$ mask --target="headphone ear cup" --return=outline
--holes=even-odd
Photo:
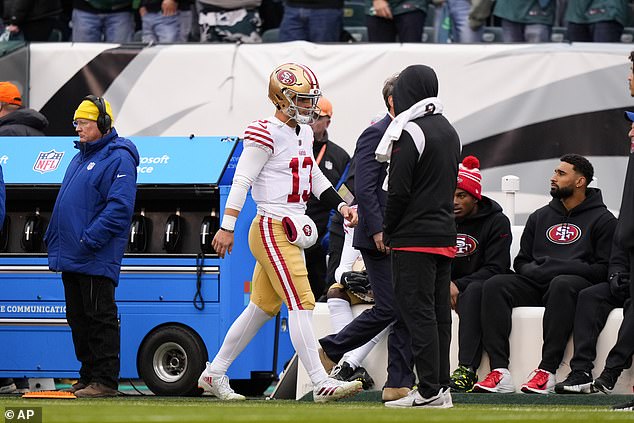
[[[97,97],[96,103],[99,113],[97,120],[97,126],[102,135],[105,135],[108,130],[108,126],[106,124],[106,117],[108,116],[105,109],[105,102],[101,97]]]
[[[111,127],[112,126],[110,117],[104,109],[103,120],[103,124],[104,132],[107,132]]]
[[[101,133],[102,135],[106,133],[105,128],[103,116],[100,111],[100,113],[96,121],[98,129]]]
[[[98,111],[98,116],[96,122],[98,129],[102,135],[105,135],[111,127],[111,119],[107,112],[105,104],[103,98],[92,95],[84,96],[84,99],[92,102],[97,107]]]

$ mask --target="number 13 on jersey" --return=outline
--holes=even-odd
[[[287,202],[292,203],[300,202],[300,199],[307,202],[310,197],[312,186],[312,173],[313,161],[311,157],[306,156],[302,158],[293,157],[289,164],[292,174],[292,191],[287,198]]]

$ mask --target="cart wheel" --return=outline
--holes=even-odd
[[[139,374],[151,391],[157,395],[176,396],[191,396],[202,395],[202,390],[197,387],[197,380],[204,368],[207,357],[207,352],[204,344],[195,333],[189,330],[178,326],[165,326],[157,329],[148,335],[140,348],[137,361]]]

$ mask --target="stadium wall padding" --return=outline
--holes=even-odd
[[[113,106],[117,130],[124,135],[180,136],[185,135],[241,135],[249,121],[273,115],[274,109],[267,97],[268,77],[272,69],[284,62],[303,62],[316,72],[324,94],[333,103],[334,115],[329,130],[330,138],[352,153],[357,137],[376,115],[385,112],[381,91],[384,79],[413,63],[429,64],[437,71],[445,114],[458,130],[466,153],[479,155],[484,171],[484,190],[495,197],[500,194],[500,175],[511,173],[521,177],[521,190],[517,212],[522,216],[548,200],[549,179],[560,155],[573,152],[590,156],[596,168],[597,186],[603,189],[604,198],[610,209],[618,210],[629,147],[628,124],[622,117],[623,110],[634,105],[627,86],[630,45],[578,43],[461,45],[419,44],[314,44],[306,42],[255,44],[192,44],[145,46],[101,44],[39,43],[30,44],[30,104],[51,119],[50,135],[72,135],[72,111],[87,92],[106,96]]]

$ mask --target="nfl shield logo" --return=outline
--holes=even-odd
[[[58,167],[64,155],[64,152],[59,152],[52,150],[48,152],[40,152],[33,167],[33,170],[42,174],[49,172],[55,171]]]

